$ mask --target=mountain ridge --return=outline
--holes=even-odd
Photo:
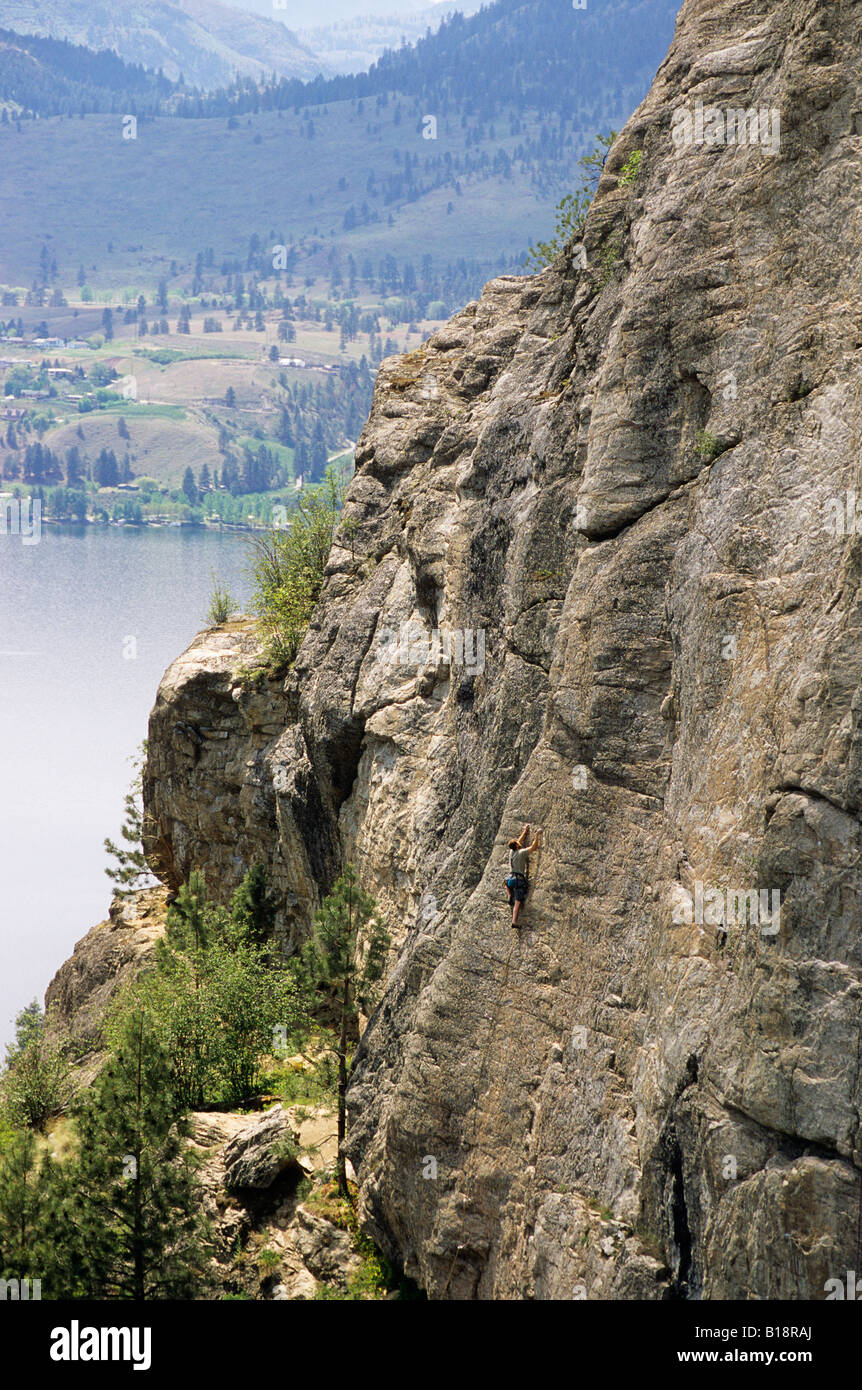
[[[187,84],[206,88],[224,85],[238,74],[265,79],[273,72],[292,77],[312,77],[326,68],[282,23],[239,10],[215,0],[137,0],[133,12],[89,0],[50,0],[46,5],[30,0],[0,0],[0,26],[19,32],[63,39],[94,49],[110,49],[126,61],[163,72],[174,82],[182,75]]]

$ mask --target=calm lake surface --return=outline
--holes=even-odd
[[[249,595],[249,536],[184,528],[43,527],[39,544],[24,545],[20,536],[0,534],[0,1044],[12,1040],[14,1015],[36,995],[40,1000],[50,979],[88,929],[106,917],[111,895],[103,837],[119,838],[124,796],[134,773],[129,760],[146,736],[148,715],[164,670],[205,624],[214,573],[244,607]]]

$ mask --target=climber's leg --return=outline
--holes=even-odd
[[[527,896],[527,883],[525,878],[521,876],[515,879],[511,891],[513,900],[513,908],[512,925],[517,926],[521,908]]]

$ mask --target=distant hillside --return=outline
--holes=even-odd
[[[176,87],[169,80],[138,65],[127,64],[114,54],[106,51],[95,53],[84,47],[61,40],[18,34],[0,28],[0,102],[14,113],[36,112],[43,116],[99,111],[149,112],[157,110]]]
[[[574,9],[571,0],[500,0],[467,19],[457,12],[444,22],[436,33],[412,47],[388,53],[375,65],[368,77],[369,90],[396,89],[422,97],[488,101],[535,107],[546,112],[570,111],[585,85],[611,99],[633,83],[645,90],[663,57],[679,6],[676,0],[590,0],[589,9]]]
[[[0,25],[18,32],[68,40],[95,50],[110,49],[126,61],[159,71],[175,80],[182,75],[186,83],[208,89],[228,82],[237,74],[259,79],[277,75],[307,79],[322,71],[322,65],[283,24],[274,19],[243,12],[217,0],[135,0],[134,6],[111,4],[104,0],[0,0]]]
[[[246,78],[218,92],[169,96],[156,119],[139,120],[135,140],[124,139],[115,106],[85,118],[0,124],[0,168],[18,196],[0,201],[0,290],[41,285],[51,297],[61,289],[71,301],[84,281],[105,304],[166,281],[170,294],[232,296],[232,276],[249,276],[252,284],[273,278],[275,247],[291,247],[291,272],[302,280],[324,278],[344,295],[352,282],[397,296],[399,278],[423,281],[434,319],[465,304],[494,273],[521,265],[528,245],[552,233],[555,204],[578,183],[578,159],[593,146],[598,132],[620,127],[645,94],[673,31],[677,0],[591,0],[588,11],[573,10],[567,0],[501,0],[468,19],[457,15],[414,47],[385,55],[368,74],[265,83]],[[57,268],[46,286],[42,262]]]
[[[453,0],[417,8],[408,12],[398,10],[392,13],[364,14],[324,23],[319,15],[311,26],[296,28],[297,37],[335,73],[356,73],[366,71],[389,49],[395,50],[401,47],[403,41],[412,44],[425,37],[429,29],[434,33],[446,17],[456,11],[469,15],[479,9],[481,0]],[[284,11],[279,16],[289,22]]]
[[[316,79],[306,84],[285,78],[262,89],[247,78],[204,99],[184,102],[183,114],[203,115],[285,108],[396,92],[420,99],[433,114],[463,107],[463,114],[491,118],[509,104],[519,111],[532,108],[543,115],[569,117],[583,108],[587,94],[599,99],[604,110],[625,107],[626,117],[644,94],[672,35],[679,0],[592,0],[588,9],[574,9],[570,0],[499,0],[469,17],[454,12],[435,32],[415,43],[386,53],[365,73]]]

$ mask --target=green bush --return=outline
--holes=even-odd
[[[640,169],[642,158],[642,150],[636,150],[629,155],[623,166],[619,176],[619,184],[625,187],[633,185],[637,178]]]
[[[612,130],[608,134],[599,135],[592,151],[580,159],[579,163],[584,172],[580,187],[576,192],[566,195],[556,207],[556,221],[554,231],[550,240],[529,248],[526,264],[531,269],[539,270],[553,262],[565,249],[570,242],[579,240],[583,237],[587,214],[597,186],[607,151],[616,139],[617,132]]]
[[[61,1046],[47,1036],[45,1017],[36,999],[17,1015],[15,1042],[7,1047],[5,1070],[0,1088],[4,1118],[12,1124],[43,1130],[48,1120],[62,1109],[69,1097],[69,1067]]]
[[[221,585],[213,572],[212,577],[213,585],[207,619],[211,626],[217,626],[228,621],[237,609],[237,605],[228,587]]]
[[[330,468],[324,485],[303,492],[287,529],[275,530],[253,542],[255,557],[252,570],[254,585],[253,605],[258,617],[258,627],[269,660],[278,671],[289,666],[298,651],[320,592],[337,522],[341,499],[340,488]]]
[[[275,1272],[281,1265],[281,1256],[279,1252],[268,1247],[264,1247],[258,1254],[258,1268],[262,1278],[266,1278]]]
[[[400,1289],[401,1284],[390,1263],[370,1238],[361,1231],[353,1205],[344,1199],[342,1211],[333,1223],[348,1229],[353,1249],[361,1258],[362,1263],[359,1269],[347,1279],[336,1283],[319,1285],[315,1293],[315,1301],[377,1301],[385,1299],[390,1292]],[[323,1211],[327,1215],[332,1219],[331,1213]]]
[[[721,439],[704,429],[697,432],[694,447],[694,451],[703,462],[710,463],[723,452],[725,446]]]
[[[270,919],[271,905],[261,887],[260,872],[252,870],[235,894],[231,910],[207,902],[202,876],[194,872],[169,912],[166,939],[158,945],[155,967],[122,993],[109,1025],[109,1039],[123,1029],[129,1010],[142,1010],[151,1021],[157,1038],[172,1060],[172,1078],[180,1103],[191,1108],[245,1103],[261,1091],[263,1057],[271,1055],[277,1030],[298,1038],[304,1033],[306,1013],[293,969],[274,957],[273,948],[261,939]]]
[[[600,261],[600,271],[598,283],[601,290],[611,279],[615,267],[620,258],[621,248],[621,237],[617,235],[608,241],[602,250]]]

